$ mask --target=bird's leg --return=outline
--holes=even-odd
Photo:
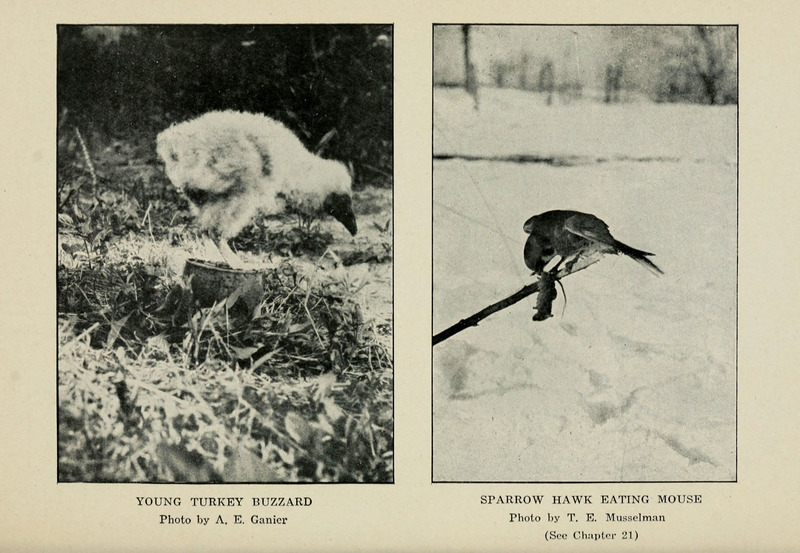
[[[232,268],[237,269],[244,269],[245,265],[236,253],[232,251],[226,239],[220,239],[217,245],[220,252],[225,260]]]
[[[543,273],[548,273],[554,275],[558,273],[558,271],[565,259],[559,255],[554,255],[543,268]]]
[[[567,273],[568,274],[572,272],[575,266],[581,258],[581,254],[577,254],[565,264],[565,266]]]
[[[578,253],[571,256],[563,257],[556,255],[545,267],[545,271],[555,278],[560,272],[563,271],[565,275],[572,273],[575,267],[583,257],[580,253]],[[553,261],[557,260],[557,261],[553,266]],[[552,267],[548,271],[548,266]]]
[[[213,241],[225,262],[232,268],[237,269],[244,269],[245,265],[236,253],[232,251],[227,241],[227,239],[217,232],[211,232],[211,237]]]

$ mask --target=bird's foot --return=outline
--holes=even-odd
[[[581,259],[583,257],[579,254],[573,257],[573,258],[568,260],[564,265],[565,271],[566,269],[566,274],[570,274]]]
[[[225,262],[233,269],[245,269],[246,266],[235,252],[231,249],[226,240],[223,239],[216,242],[217,247]]]

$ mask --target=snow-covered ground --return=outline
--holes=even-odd
[[[653,260],[666,274],[659,279],[625,256],[612,256],[564,280],[567,304],[560,290],[553,309],[554,317],[542,322],[531,321],[535,295],[434,346],[434,479],[438,481],[727,481],[736,479],[736,263],[737,258],[736,107],[646,104],[606,105],[584,102],[546,107],[538,96],[516,91],[483,90],[478,113],[462,91],[438,89],[434,96],[434,153],[492,157],[518,154],[607,160],[568,167],[456,159],[434,162],[434,332],[438,332],[533,281],[523,262],[523,222],[531,215],[553,209],[571,209],[592,213],[606,221],[617,240],[656,254]]]

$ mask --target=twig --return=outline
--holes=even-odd
[[[541,285],[541,279],[525,286],[517,292],[500,301],[490,305],[469,317],[462,320],[441,332],[433,336],[432,342],[433,346],[470,327],[477,326],[479,322],[491,315],[520,301],[526,297],[540,291]],[[559,280],[569,275],[579,271],[599,261],[600,253],[577,259],[573,264],[566,263],[553,278]]]
[[[60,213],[62,209],[67,204],[74,194],[80,187],[79,185],[78,187],[70,189],[67,195],[59,204],[59,208],[58,209]],[[60,197],[60,194],[66,184],[61,186],[58,192]],[[66,178],[64,182],[66,183]]]
[[[530,295],[539,291],[541,281],[537,281],[527,285],[514,294],[485,308],[469,317],[463,319],[454,325],[443,331],[433,336],[433,346],[471,326],[477,326],[479,322],[489,316],[518,302]]]
[[[388,178],[392,178],[391,174],[381,169],[374,166],[368,164],[362,163],[361,165],[362,167],[370,170],[380,175]]]
[[[95,323],[85,330],[71,341],[61,348],[60,354],[64,355],[64,353],[72,348],[77,343],[83,339],[84,337],[89,335],[96,329],[100,326],[100,322]]]
[[[314,320],[312,315],[308,307],[307,303],[311,293],[310,287],[303,302],[303,306],[305,310],[311,325],[321,347],[325,347]]]

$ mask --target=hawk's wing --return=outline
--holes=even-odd
[[[564,229],[573,234],[591,241],[607,245],[613,248],[616,248],[616,241],[610,233],[606,224],[600,219],[592,215],[586,214],[577,214],[570,217],[564,222]]]

